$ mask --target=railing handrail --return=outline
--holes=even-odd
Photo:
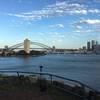
[[[39,72],[34,72],[20,71],[14,71],[4,70],[0,70],[0,73],[14,73],[19,74],[17,73],[22,74],[20,73],[25,74],[31,74],[35,75],[33,74],[40,75],[46,75],[59,78],[62,79],[72,82],[74,82],[84,87],[84,88],[88,88],[88,89],[98,93],[100,93],[100,91],[98,91],[95,89],[87,85],[82,83],[82,82],[75,80],[63,77],[63,76],[56,75],[49,73],[45,73],[41,72],[43,73]]]

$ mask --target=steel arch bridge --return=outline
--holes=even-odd
[[[46,51],[52,51],[52,48],[51,47],[44,44],[43,43],[35,42],[30,41],[30,45],[35,45],[40,47]],[[22,46],[24,46],[24,41],[23,43],[19,43],[9,47],[8,50],[13,51],[11,50],[15,50]],[[31,49],[31,48],[30,47],[30,49]]]

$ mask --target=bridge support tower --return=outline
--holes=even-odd
[[[29,54],[30,52],[30,40],[26,39],[24,41],[24,51]]]

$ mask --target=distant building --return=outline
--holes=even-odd
[[[8,46],[6,44],[5,49],[6,50],[8,50]]]
[[[87,51],[90,51],[91,49],[91,43],[89,42],[87,42]]]
[[[91,44],[92,47],[91,48],[93,52],[96,42],[95,44],[95,40],[93,40],[92,39]]]
[[[86,50],[86,46],[83,46],[82,49],[85,50]]]
[[[97,52],[100,51],[100,44],[94,46],[94,50]]]
[[[98,41],[96,41],[96,45],[98,45]]]
[[[98,41],[92,40],[91,42],[87,42],[87,51],[97,52],[100,51],[100,44],[98,44]]]
[[[24,41],[24,51],[29,54],[30,52],[30,40],[26,39]]]
[[[52,47],[53,51],[54,53],[56,48],[55,47],[55,46]]]

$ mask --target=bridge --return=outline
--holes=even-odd
[[[30,41],[29,39],[25,39],[22,43],[19,43],[9,47],[5,47],[5,49],[3,49],[5,53],[11,53],[13,51],[24,50],[27,54],[31,53],[29,52],[33,50],[36,51],[41,51],[54,54],[65,54],[76,53],[80,53],[78,49],[67,49],[55,48],[55,47],[54,45],[51,49],[51,47],[46,45],[42,43]],[[1,55],[2,53],[2,48],[1,50]]]
[[[23,43],[19,43],[14,45],[7,48],[7,50],[12,51],[19,49],[23,49],[26,53],[30,53],[30,50],[36,50],[41,51],[45,51],[49,52],[53,50],[52,49],[51,47],[46,45],[42,43],[37,42],[33,42],[28,39],[25,39]],[[36,47],[32,47],[30,46],[34,46],[32,45],[39,46],[35,48]]]

